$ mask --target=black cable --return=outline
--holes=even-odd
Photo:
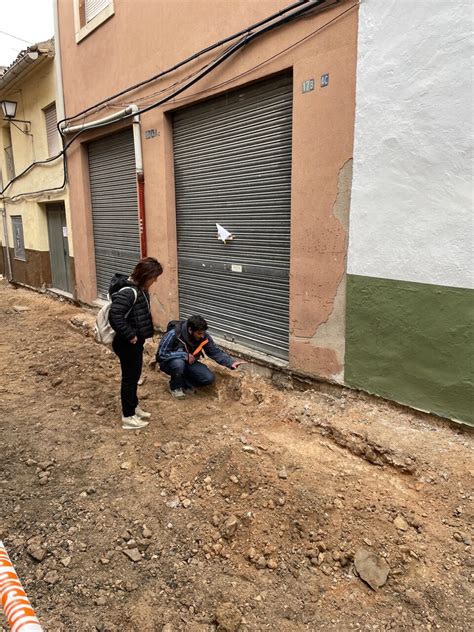
[[[84,129],[78,131],[70,141],[64,144],[63,131],[61,137],[63,140],[63,150],[56,155],[45,160],[32,163],[22,172],[9,181],[1,192],[2,196],[9,187],[16,181],[28,173],[34,167],[43,164],[47,164],[58,159],[65,154],[70,145],[74,142],[79,135],[88,130]],[[10,201],[22,196],[29,195],[37,195],[51,191],[61,189],[65,186],[66,180],[65,178],[61,187],[46,189],[35,192],[21,193],[6,199]],[[135,116],[141,112],[137,111],[124,116],[116,121],[108,121],[104,123],[98,123],[94,125],[94,129],[108,125],[114,122],[120,122],[126,119]],[[215,60],[213,65],[211,64],[202,68],[206,71],[202,76],[206,74],[221,62],[222,55]],[[222,61],[232,54],[236,46],[235,44],[224,51],[223,55],[226,55]],[[162,102],[165,102],[181,92],[189,86],[185,86],[162,100]],[[193,83],[199,79],[200,77],[194,79]],[[192,86],[192,83],[187,84]]]
[[[217,84],[215,84],[201,91],[193,92],[193,97],[204,94],[210,91],[224,86],[251,73],[261,67],[305,41],[309,39],[330,25],[338,19],[359,5],[359,0],[356,1],[356,2],[327,22],[295,42],[254,66]],[[137,101],[143,101],[151,98],[166,91],[166,89],[161,90],[136,100]],[[129,104],[127,103],[117,102],[117,106],[123,107]],[[188,97],[185,96],[180,99],[176,99],[176,101],[186,100]],[[177,82],[170,87],[172,87],[181,82]],[[186,80],[189,76],[185,78]]]
[[[255,33],[250,33],[239,41],[228,48],[212,62],[202,67],[186,85],[180,87],[170,95],[146,107],[125,115],[119,119],[96,124],[92,127],[79,130],[66,144],[62,135],[63,150],[56,155],[45,160],[33,163],[9,182],[0,193],[3,194],[16,181],[25,175],[35,166],[49,163],[63,156],[72,143],[84,132],[119,122],[138,115],[160,106],[178,95],[201,79],[236,52],[258,37],[318,7],[327,0],[316,0],[308,6],[308,0],[296,3],[301,9],[279,21]],[[64,161],[64,177],[62,186],[33,192],[21,193],[6,199],[8,202],[27,195],[37,195],[48,192],[63,189],[67,181],[66,161]],[[357,5],[352,6],[312,33],[314,34]],[[85,110],[69,119],[63,119],[59,122],[75,119],[89,110]],[[268,22],[271,18],[267,18],[263,23]],[[332,4],[336,4],[340,0],[337,0]],[[281,12],[287,12],[289,8]]]
[[[40,195],[44,193],[47,193],[64,189],[67,183],[67,177],[66,162],[64,159],[63,164],[63,182],[61,186],[30,192],[20,193],[10,197],[3,197],[2,199],[7,202],[12,202],[21,197],[28,196],[33,196]]]
[[[15,39],[23,42],[29,45],[33,44],[32,43],[19,37],[13,35],[4,31],[0,31],[0,35],[1,34],[11,37]]]
[[[313,4],[306,4],[292,14],[273,24],[267,26],[262,30],[247,35],[238,42],[230,47],[216,59],[198,72],[190,81],[183,85],[171,94],[156,102],[139,110],[125,115],[118,120],[123,121],[156,108],[180,94],[204,77],[236,52],[251,42],[258,37],[304,14],[317,7],[322,3],[326,2],[326,0],[314,0]]]
[[[44,160],[31,163],[21,173],[17,175],[11,180],[5,186],[0,193],[3,197],[4,192],[16,181],[28,173],[33,167],[44,164],[47,164],[56,160],[62,156],[73,142],[75,141],[79,134],[77,134],[69,141],[65,145],[63,141],[63,149],[56,155]],[[30,195],[25,193],[26,194],[17,194],[20,195]],[[38,191],[39,194],[44,191]],[[14,199],[13,197],[7,199]],[[45,190],[49,191],[50,189]]]
[[[167,69],[147,79],[137,83],[101,101],[71,117],[66,117],[58,122],[58,128],[61,133],[60,127],[61,123],[73,120],[84,114],[109,102],[114,99],[156,80],[176,70],[206,53],[211,51],[221,46],[226,43],[235,39],[285,14],[294,9],[310,2],[312,0],[298,0],[298,1],[262,20],[197,52]],[[317,0],[316,7],[328,0]]]
[[[1,197],[12,184],[25,175],[34,167],[52,162],[56,160],[62,156],[66,156],[66,152],[69,147],[76,139],[80,135],[89,130],[86,128],[81,130],[79,130],[66,144],[63,133],[61,136],[63,147],[62,151],[56,155],[42,161],[33,162],[20,173],[10,180],[0,193]],[[34,192],[20,193],[14,196],[3,199],[8,201],[12,201],[20,197],[28,195],[40,195],[40,194],[63,189],[67,181],[66,174],[66,165],[64,160],[63,166],[64,168],[64,173],[63,184],[59,187],[45,189]],[[128,115],[114,121],[109,121],[94,124],[94,129],[101,127],[106,126],[115,122],[119,122],[129,117]],[[129,115],[134,116],[140,112],[134,112]],[[174,93],[164,100],[165,101],[169,98],[173,98]],[[223,53],[227,52],[234,47],[230,47]]]
[[[70,145],[75,141],[78,136],[92,128],[84,128],[76,133],[70,141],[65,144],[64,136],[61,136],[63,143],[63,150],[58,154],[45,160],[32,163],[22,172],[13,178],[0,193],[2,194],[17,180],[24,176],[34,167],[42,164],[46,164],[56,160],[62,156],[66,157],[66,152]],[[7,201],[12,201],[20,197],[31,195],[38,195],[49,192],[63,189],[67,182],[66,171],[66,159],[63,162],[64,174],[62,186],[45,189],[33,192],[21,193],[4,199]],[[108,121],[94,124],[93,129],[104,127],[116,122],[121,122],[127,118],[132,117],[140,113],[140,111],[133,112],[114,121]],[[165,102],[181,92],[176,92],[163,99],[162,102]],[[232,55],[232,49],[236,46],[234,45],[225,50],[224,54],[230,52]],[[220,62],[220,57],[213,61],[218,66]],[[208,66],[203,66],[200,70],[208,69]],[[212,69],[211,67],[205,74]],[[199,70],[194,76],[200,72]],[[186,89],[187,86],[182,89]]]
[[[135,99],[134,102],[136,104],[140,102],[147,101],[154,97],[169,91],[173,88],[185,82],[193,77],[196,77],[200,72],[209,67],[209,65],[220,59],[222,57],[218,57],[213,61],[207,63],[202,66],[197,70],[176,81],[172,84],[167,86],[148,95]],[[119,106],[123,108],[131,104],[124,102],[115,102],[109,104],[109,107],[114,105]],[[231,49],[235,44],[223,51],[221,56]],[[175,93],[169,98],[174,98]]]

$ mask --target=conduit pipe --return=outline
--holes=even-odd
[[[146,222],[145,205],[145,184],[143,163],[141,137],[140,118],[138,113],[133,116],[132,122],[135,159],[135,166],[137,182],[138,211],[139,219],[140,252],[142,258],[147,256]],[[130,106],[133,112],[138,112],[139,108],[134,104]]]
[[[140,250],[141,257],[145,257],[147,253],[145,202],[145,185],[142,152],[141,132],[139,108],[136,104],[132,104],[121,110],[103,118],[78,125],[72,126],[60,124],[60,127],[63,134],[70,134],[90,130],[119,121],[125,117],[133,116],[132,121],[136,178],[138,206],[138,218],[139,228]]]
[[[60,124],[60,129],[63,134],[69,134],[87,130],[113,123],[113,122],[121,120],[125,116],[129,115],[135,110],[132,110],[132,106],[127,106],[126,108],[116,112],[106,117],[92,121],[73,126],[66,125],[63,123]],[[136,105],[135,108],[139,109]]]
[[[55,33],[54,42],[54,60],[56,80],[56,92],[57,94],[56,99],[57,119],[60,120],[65,118],[65,111],[63,87],[61,53],[58,8],[58,0],[54,0],[53,8],[54,16],[54,29]]]

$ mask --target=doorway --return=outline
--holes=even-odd
[[[56,289],[71,293],[71,285],[69,257],[68,232],[64,203],[62,202],[46,205],[48,224],[49,245],[52,280],[52,286]]]
[[[213,333],[229,341],[287,360],[289,347],[289,288],[291,209],[292,127],[293,84],[291,75],[284,75],[238,89],[176,112],[173,118],[173,131],[178,249],[178,270],[180,318],[187,318],[194,313],[203,313]],[[235,237],[226,242],[217,238],[218,224]]]

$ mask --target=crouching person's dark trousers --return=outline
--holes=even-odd
[[[181,389],[188,387],[200,387],[212,384],[215,378],[214,374],[201,362],[197,361],[192,364],[188,364],[184,359],[172,359],[160,363],[160,370],[171,376],[170,383],[171,390]]]
[[[114,351],[120,360],[122,376],[121,381],[121,399],[123,416],[128,417],[133,416],[138,403],[137,392],[138,382],[140,378],[142,369],[144,340],[138,340],[134,345],[120,336],[116,335],[113,341],[112,346]]]

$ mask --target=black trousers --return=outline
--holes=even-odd
[[[128,417],[135,414],[135,410],[138,405],[137,391],[138,383],[141,375],[143,360],[143,353],[144,339],[139,339],[134,345],[120,336],[116,335],[113,341],[112,346],[114,351],[120,360],[122,377],[121,380],[121,396],[122,412],[124,417]]]

